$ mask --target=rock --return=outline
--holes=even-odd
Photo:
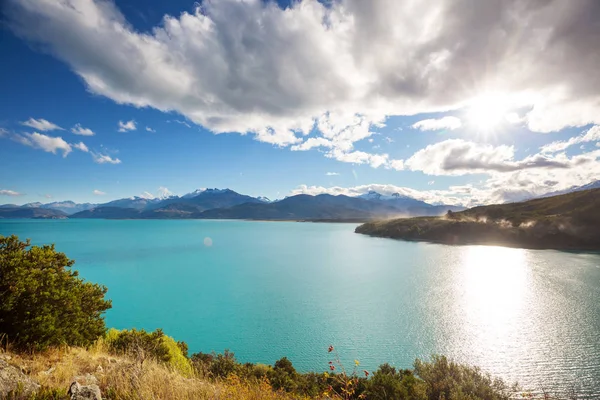
[[[81,376],[77,376],[73,378],[73,381],[76,382],[80,383],[82,385],[93,385],[91,384],[97,385],[98,383],[98,379],[93,375],[89,373],[85,374],[87,375]]]
[[[4,360],[0,359],[0,398],[8,397],[8,393],[17,393],[21,396],[26,397],[30,396],[38,391],[41,386],[22,372],[21,369],[10,365]]]
[[[70,396],[70,400],[102,400],[101,392],[97,384],[93,384],[84,386],[75,381],[71,385],[69,388],[68,395]]]

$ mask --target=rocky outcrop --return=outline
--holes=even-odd
[[[71,400],[102,400],[101,392],[97,384],[82,385],[76,381],[71,384],[69,389],[68,394]]]
[[[40,385],[25,374],[18,368],[9,364],[5,358],[0,358],[0,398],[8,397],[10,393],[17,398],[30,396],[39,390]]]

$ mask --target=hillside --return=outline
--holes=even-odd
[[[382,216],[390,217],[400,215],[400,210],[385,203],[371,201],[359,198],[340,195],[336,196],[325,194],[315,196],[301,195],[292,196],[277,202],[269,203],[244,204],[224,209],[218,209],[206,211],[200,214],[199,218],[223,219],[306,220],[337,220],[358,219],[367,220]]]
[[[448,213],[445,217],[431,218],[412,218],[366,223],[356,228],[356,232],[373,236],[384,237],[416,241],[426,241],[450,244],[490,244],[529,248],[538,248],[596,250],[600,250],[600,189],[592,189],[518,203],[476,207],[465,211]]]
[[[79,212],[69,216],[69,218],[90,218],[113,219],[130,219],[139,218],[141,214],[141,211],[133,208],[109,207],[97,207],[92,209]]]
[[[60,219],[67,218],[67,214],[63,212],[58,210],[50,209],[22,207],[2,207],[0,210],[0,219],[32,218],[35,219]]]

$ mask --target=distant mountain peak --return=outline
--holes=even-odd
[[[264,196],[259,196],[256,198],[262,202],[268,203],[273,202],[270,199]]]

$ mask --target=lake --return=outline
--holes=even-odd
[[[361,369],[373,370],[383,362],[408,369],[417,357],[427,358],[432,354],[445,354],[458,361],[477,365],[493,374],[533,389],[573,386],[590,397],[600,397],[600,255],[481,246],[451,246],[371,238],[353,233],[356,224],[339,224],[189,220],[0,220],[0,235],[16,234],[37,244],[56,243],[56,247],[74,260],[83,278],[106,285],[114,307],[106,315],[107,325],[118,328],[163,328],[167,334],[188,343],[192,352],[231,349],[240,361],[270,363],[286,355],[300,371],[327,369],[329,344],[334,345],[344,363],[351,368],[354,359],[360,360]]]

